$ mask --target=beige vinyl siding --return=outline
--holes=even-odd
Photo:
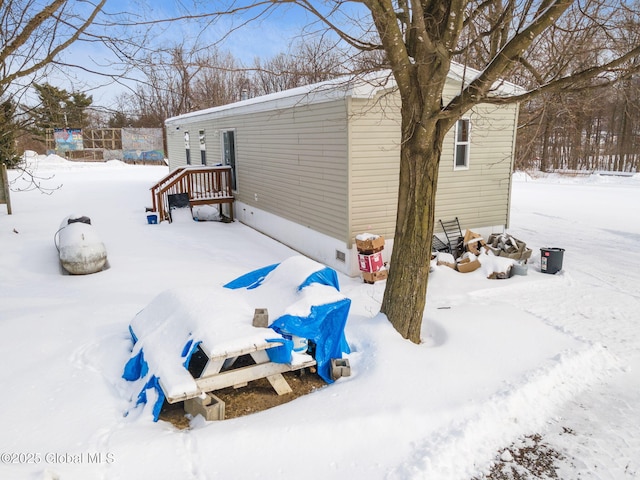
[[[205,130],[205,141],[207,165],[215,165],[222,162],[222,152],[220,140],[219,131],[212,128],[208,122],[202,120],[192,121],[188,123],[184,122],[175,122],[167,126],[167,145],[169,165],[171,170],[186,165],[186,157],[184,135],[185,131],[189,131],[190,141],[190,147],[191,165],[202,165],[201,158],[199,132]]]
[[[221,160],[220,131],[234,129],[237,178],[236,200],[303,225],[348,243],[348,223],[347,128],[346,99],[308,105],[301,105],[280,110],[255,112],[237,115],[230,109],[212,114],[192,117],[181,121],[177,119],[167,126],[171,168],[184,164],[184,130],[190,131],[192,164],[200,163],[198,131],[205,129],[208,165]],[[168,131],[175,131],[178,123],[182,133],[172,138]]]
[[[514,145],[517,114],[517,105],[498,106],[480,105],[465,117],[471,119],[471,136],[469,169],[454,170],[453,150],[454,146],[453,129],[446,135],[440,167],[438,189],[436,199],[435,219],[451,219],[457,216],[463,229],[508,224],[512,156]]]
[[[394,237],[397,207],[399,160],[400,121],[399,98],[394,94],[383,93],[370,100],[352,99],[350,114],[350,164],[351,242],[359,233],[368,232],[382,235],[390,239]]]
[[[174,126],[167,129],[167,156],[169,163],[171,169],[186,165],[184,134],[185,129],[178,129]]]
[[[236,122],[236,147],[239,185],[238,200],[346,242],[347,230],[347,193],[348,189],[347,168],[347,130],[344,100],[304,106],[298,106],[274,112],[265,112],[244,116]]]
[[[508,224],[511,168],[518,105],[499,106],[481,105],[464,116],[471,120],[471,137],[469,169],[455,170],[453,165],[454,141],[453,129],[446,135],[439,170],[439,179],[434,216],[438,232],[439,221],[459,217],[463,229]],[[399,162],[400,117],[397,97],[387,96],[384,101],[367,102],[360,100],[353,100],[350,124],[351,192],[351,239],[361,232],[371,231],[392,239],[395,231]],[[454,84],[447,89],[450,94],[457,90]],[[389,105],[396,104],[395,110]]]

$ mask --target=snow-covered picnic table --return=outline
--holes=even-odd
[[[332,358],[339,358],[350,351],[343,333],[351,301],[339,292],[336,272],[305,257],[292,257],[283,262],[250,272],[221,287],[180,288],[162,292],[131,321],[129,329],[134,343],[130,358],[125,367],[123,378],[132,381],[145,380],[136,403],[147,403],[146,391],[152,387],[158,394],[154,406],[154,416],[157,420],[163,402],[175,403],[230,386],[241,386],[253,380],[266,377],[278,394],[292,391],[281,373],[317,365],[319,375],[331,384],[330,363]],[[268,328],[252,326],[256,309],[266,309],[272,320]],[[314,355],[294,351],[293,336],[313,343]],[[235,367],[237,360],[250,355],[252,360]],[[204,363],[203,367],[195,370],[194,363]]]

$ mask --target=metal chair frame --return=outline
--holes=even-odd
[[[434,251],[438,252],[451,253],[451,250],[448,244],[443,242],[440,238],[433,234],[431,251],[434,252]]]
[[[447,239],[449,250],[455,257],[459,256],[463,250],[463,242],[464,238],[461,229],[458,217],[455,217],[455,219],[446,221],[439,220],[444,233]]]

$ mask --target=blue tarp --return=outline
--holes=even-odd
[[[267,349],[267,353],[270,361],[276,363],[287,363],[291,361],[292,354],[293,348],[293,341],[288,339],[283,338],[281,339],[267,339],[267,342],[274,343],[279,343],[280,346]]]
[[[261,285],[263,281],[269,273],[275,269],[280,264],[273,264],[247,273],[224,285],[225,288],[234,289],[242,288],[251,289],[256,288]]]
[[[157,394],[157,398],[154,404],[152,409],[154,421],[158,420],[165,398],[164,393],[159,383],[159,378],[154,375],[152,375],[139,394],[137,399],[136,406],[142,404],[146,404],[148,400],[147,399],[147,389],[154,389]]]
[[[144,358],[144,354],[142,348],[137,354],[129,359],[125,366],[124,371],[122,377],[129,381],[134,381],[144,377],[148,372],[148,365]]]
[[[245,288],[249,290],[260,286],[269,273],[276,269],[281,264],[274,264],[249,272],[231,281],[224,285],[225,288],[234,289]],[[340,289],[337,274],[333,269],[327,267],[317,271],[307,277],[296,289],[300,290],[311,284],[316,283],[333,287],[339,291]]]
[[[318,367],[318,373],[328,384],[334,381],[331,375],[331,359],[342,358],[343,353],[351,353],[344,334],[344,329],[350,307],[350,299],[346,298],[338,302],[312,307],[310,315],[306,317],[284,315],[275,320],[269,327],[280,333],[284,334],[289,333],[312,341],[316,344],[315,357]]]
[[[351,353],[344,334],[344,330],[350,307],[350,299],[345,298],[337,302],[313,306],[309,315],[305,317],[283,315],[272,322],[270,328],[281,334],[289,334],[308,339],[316,344],[315,359],[318,365],[318,373],[328,384],[333,382],[330,363],[332,358],[341,358],[343,353]],[[225,288],[236,289],[241,288],[252,289],[260,287],[264,279],[280,264],[275,264],[249,272],[224,285]],[[311,274],[297,287],[298,292],[311,284],[319,284],[333,287],[339,292],[339,284],[337,273],[328,266]]]

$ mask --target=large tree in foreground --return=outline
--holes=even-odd
[[[318,1],[296,0],[274,0],[243,3],[232,2],[232,7],[218,7],[222,2],[193,2],[210,8],[199,18],[217,18],[223,15],[246,14],[240,26],[260,16],[267,17],[277,8],[301,7],[318,20],[308,31],[326,30],[333,33],[357,52],[383,53],[369,57],[384,60],[377,66],[390,68],[401,99],[401,144],[397,217],[390,273],[380,309],[403,337],[419,343],[424,311],[429,270],[431,241],[434,228],[434,209],[440,159],[445,135],[462,115],[480,103],[501,103],[518,102],[542,95],[557,94],[588,89],[629,77],[637,70],[640,48],[637,42],[629,44],[620,27],[626,24],[638,25],[639,0],[398,0]],[[473,65],[481,73],[468,76],[458,94],[446,99],[443,93],[452,61]],[[526,87],[527,92],[507,97],[497,95],[495,87],[505,78],[516,79]],[[365,61],[353,65],[376,65]]]

